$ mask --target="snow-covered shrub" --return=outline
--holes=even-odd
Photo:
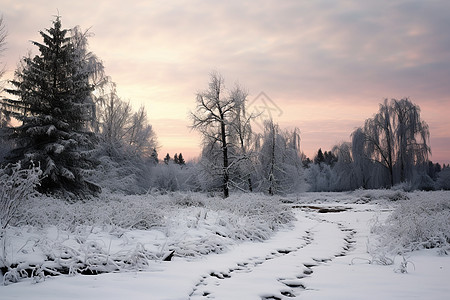
[[[204,207],[205,203],[202,197],[201,196],[200,198],[198,194],[187,193],[189,194],[184,194],[178,193],[173,196],[176,205],[181,206],[193,206]]]
[[[446,194],[432,194],[435,195],[440,195],[440,197],[431,199],[427,199],[425,193],[419,193],[413,200],[402,201],[392,214],[388,218],[385,223],[374,227],[372,231],[379,236],[379,246],[392,253],[397,254],[424,248],[431,248],[440,247],[445,248],[450,246],[450,200]]]
[[[156,189],[162,191],[175,191],[179,190],[180,186],[177,176],[179,172],[177,172],[181,169],[180,166],[172,163],[168,164],[169,165],[163,164],[157,165],[152,168],[152,183],[151,185],[152,189]]]
[[[288,225],[294,218],[291,209],[276,198],[260,194],[232,194],[227,200],[219,196],[215,197],[207,197],[206,195],[193,193],[184,198],[174,199],[175,203],[180,202],[168,215],[167,227],[169,239],[166,250],[174,251],[174,256],[196,256],[221,252],[237,241],[262,241],[271,237],[276,229]],[[176,228],[185,228],[180,235],[172,231]]]
[[[317,192],[323,192],[332,191],[332,183],[335,178],[335,175],[332,170],[330,166],[322,163],[320,164],[311,164],[306,170],[306,176],[310,191]]]
[[[439,172],[439,173],[436,185],[438,189],[446,190],[450,190],[450,168],[448,167],[443,169],[441,170],[443,171]]]
[[[33,276],[35,282],[43,280],[49,275],[68,274],[94,274],[98,273],[146,269],[151,260],[162,260],[169,254],[175,257],[185,256],[196,257],[203,255],[222,252],[240,241],[262,241],[272,236],[275,230],[289,224],[294,218],[291,208],[276,198],[257,194],[234,194],[228,198],[212,197],[198,193],[187,193],[129,196],[103,193],[102,197],[72,203],[46,196],[30,199],[18,211],[18,216],[27,216],[12,226],[7,227],[8,248],[7,258],[1,266],[5,283],[19,281],[23,278]],[[4,255],[1,248],[0,255]]]
[[[435,190],[436,185],[432,178],[427,174],[426,174],[422,172],[420,173],[415,173],[414,176],[412,184],[414,190],[418,190],[429,191]]]
[[[40,177],[42,174],[40,167],[33,166],[28,169],[22,169],[20,162],[8,167],[0,168],[0,231],[6,228],[15,217],[17,217],[17,211],[22,204],[28,199],[34,195],[36,195],[35,187],[39,184]],[[0,236],[1,238],[1,231]]]
[[[135,155],[124,153],[122,155],[110,156],[105,154],[103,149],[99,149],[98,159],[99,163],[95,169],[89,173],[89,180],[99,185],[105,193],[116,192],[129,195],[146,193],[150,187],[150,179],[151,169],[150,164],[143,159]]]
[[[215,210],[222,210],[230,212],[236,219],[231,222],[237,225],[234,229],[238,234],[237,239],[250,240],[265,240],[278,228],[289,223],[294,219],[294,215],[290,208],[282,204],[279,199],[265,196],[261,194],[235,194],[225,200],[212,199],[215,202],[208,205],[215,205]],[[241,224],[236,224],[236,222],[248,222],[247,226],[240,226]]]
[[[408,200],[409,198],[408,194],[403,190],[403,186],[397,185],[396,184],[395,188],[391,189],[366,190],[362,189],[355,190],[352,194],[359,198],[364,202],[374,201],[381,200],[387,200],[391,201]]]
[[[73,231],[80,226],[98,226],[111,225],[126,229],[148,229],[162,224],[163,215],[159,207],[158,201],[150,201],[144,196],[112,196],[104,195],[103,198],[95,198],[88,201],[71,203],[48,196],[42,196],[38,199],[30,199],[25,207],[21,207],[20,214],[28,217],[20,222],[21,225],[29,225],[41,228],[50,225],[66,230]]]
[[[196,177],[198,172],[198,167],[191,164],[190,163],[182,165],[177,164],[170,162],[167,164],[159,164],[154,166],[151,170],[151,189],[156,190],[163,193],[167,192],[182,191],[198,191],[200,186]]]

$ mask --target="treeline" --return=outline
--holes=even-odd
[[[330,152],[319,150],[313,162],[306,160],[305,165],[309,173],[307,177],[312,191],[337,191],[352,190],[360,188],[369,189],[387,188],[399,185],[408,190],[419,189],[424,190],[449,189],[450,168],[443,168],[438,164],[433,163],[428,159],[431,152],[429,144],[429,127],[420,117],[420,108],[407,98],[399,100],[393,99],[384,101],[380,106],[379,111],[351,134],[351,142],[345,142],[334,146]]]
[[[260,115],[250,111],[248,104],[248,93],[240,84],[227,88],[223,77],[217,72],[211,72],[206,89],[197,93],[195,100],[196,107],[190,114],[192,128],[202,134],[202,153],[196,161],[186,162],[181,152],[159,159],[156,135],[148,121],[145,109],[141,107],[135,112],[130,104],[119,97],[114,83],[105,73],[103,63],[88,47],[89,33],[78,28],[63,29],[60,17],[56,17],[50,28],[40,32],[43,41],[34,43],[39,53],[22,59],[1,100],[0,129],[0,163],[5,174],[14,170],[40,168],[42,173],[38,187],[39,192],[60,195],[74,199],[97,195],[102,191],[120,192],[129,194],[150,192],[188,191],[221,192],[225,198],[232,191],[261,192],[273,195],[307,191],[339,191],[363,188],[386,188],[400,184],[409,189],[423,189],[450,188],[450,167],[443,168],[430,162],[429,131],[427,124],[420,119],[420,109],[408,99],[384,101],[376,114],[351,134],[352,142],[338,144],[329,151],[320,150],[312,161],[300,151],[300,129],[283,129],[271,119],[262,121]],[[251,125],[257,121],[262,122],[263,132],[254,132]],[[0,46],[4,45],[5,38],[0,34]]]

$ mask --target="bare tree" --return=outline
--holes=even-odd
[[[221,163],[219,173],[222,178],[222,187],[224,199],[229,196],[229,186],[230,182],[229,169],[229,148],[230,144],[228,140],[230,136],[230,128],[237,105],[233,98],[224,96],[224,78],[217,72],[210,73],[210,80],[208,88],[204,91],[197,93],[196,102],[196,107],[195,112],[191,112],[192,128],[198,130],[203,136],[203,141],[204,145],[214,149],[218,147],[220,149]]]

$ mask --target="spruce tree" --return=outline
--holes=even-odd
[[[170,153],[167,153],[164,159],[164,162],[166,165],[170,163],[168,162],[170,162],[171,158],[169,154]]]
[[[178,164],[180,165],[184,165],[185,163],[185,161],[182,155],[182,154],[181,152],[178,156]]]
[[[5,90],[14,97],[3,101],[5,111],[20,122],[20,125],[12,129],[11,137],[17,146],[11,153],[9,157],[10,162],[22,161],[23,168],[28,168],[32,163],[39,164],[43,171],[44,177],[41,182],[40,188],[42,192],[63,192],[70,195],[81,196],[99,191],[98,187],[85,181],[82,175],[85,170],[91,167],[93,163],[89,158],[89,151],[92,145],[92,134],[88,132],[86,124],[89,119],[89,101],[93,87],[89,82],[89,70],[86,66],[87,62],[80,57],[78,49],[72,43],[69,30],[61,28],[61,21],[59,15],[53,22],[53,27],[40,32],[44,43],[32,42],[39,49],[39,55],[24,58],[20,67],[15,71],[15,79],[11,81],[13,88]]]
[[[179,164],[178,154],[176,152],[173,159],[175,164]]]
[[[323,163],[325,160],[324,154],[323,153],[320,147],[318,151],[318,152],[315,158],[314,159],[314,163],[317,164]]]

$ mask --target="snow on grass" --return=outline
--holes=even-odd
[[[379,234],[379,248],[390,253],[399,254],[421,249],[440,248],[444,253],[450,249],[450,197],[448,192],[440,191],[432,193],[420,192],[410,193],[410,199],[401,201],[398,206],[384,223],[378,224],[373,228],[374,233]]]
[[[268,239],[276,230],[292,221],[294,217],[291,211],[276,199],[260,195],[245,195],[231,197],[225,200],[220,198],[209,198],[200,194],[177,194],[153,196],[111,196],[84,202],[69,203],[49,197],[33,198],[18,214],[22,217],[15,220],[16,226],[9,227],[2,238],[1,263],[5,283],[16,282],[26,277],[32,277],[38,282],[47,275],[68,274],[95,274],[128,270],[145,270],[151,261],[164,259],[169,255],[176,257],[195,257],[212,253],[220,253],[238,241],[260,241]]]
[[[409,231],[390,231],[408,222],[408,216],[447,212],[446,203],[450,192],[410,193],[389,190],[373,191],[358,190],[352,193],[308,193],[280,198],[258,195],[235,195],[229,199],[213,198],[200,194],[176,194],[152,196],[109,196],[86,205],[53,203],[51,199],[41,199],[40,206],[29,206],[30,220],[9,228],[5,244],[7,261],[42,268],[42,262],[77,267],[81,261],[81,267],[118,268],[111,272],[93,276],[81,275],[80,269],[73,272],[74,276],[43,276],[45,272],[35,272],[34,278],[20,278],[19,269],[14,268],[20,282],[0,287],[1,299],[78,299],[232,299],[424,299],[445,299],[450,292],[447,281],[450,276],[450,257],[438,249],[420,250],[400,255],[391,252],[379,253],[380,237],[388,233],[400,236]],[[394,260],[392,265],[382,265],[375,261],[384,255]],[[395,224],[390,221],[397,215],[406,217]],[[151,221],[139,222],[144,216],[156,216]],[[172,261],[163,261],[164,257],[173,252]],[[400,273],[401,265],[406,261],[406,273]],[[50,210],[50,205],[61,205]]]

